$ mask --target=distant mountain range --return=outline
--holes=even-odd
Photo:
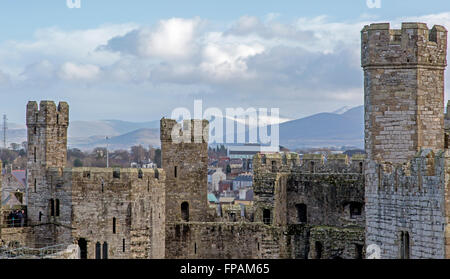
[[[310,147],[339,146],[354,146],[359,148],[363,148],[364,130],[364,110],[363,106],[352,108],[345,107],[332,113],[321,113],[295,120],[284,122],[280,124],[280,144],[290,149]],[[106,120],[102,121],[74,121],[69,124],[68,141],[69,148],[78,148],[85,150],[106,146],[106,136],[109,137],[108,143],[111,149],[127,149],[131,146],[141,144],[145,146],[160,146],[159,131],[159,120],[139,123],[116,120]],[[24,125],[10,123],[8,131],[8,141],[19,143],[26,141],[26,130]]]

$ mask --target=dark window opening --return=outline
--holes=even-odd
[[[101,244],[98,242],[97,241],[95,248],[96,246],[95,253],[95,259],[101,259]]]
[[[56,205],[55,216],[60,216],[60,203],[59,199],[56,199]]]
[[[83,174],[83,177],[86,178],[90,178],[91,175],[89,171],[85,171]]]
[[[123,239],[123,245],[122,249],[123,247],[122,251],[125,252],[126,250],[126,241],[127,240]]]
[[[354,258],[359,259],[363,259],[363,245],[356,244],[355,247],[356,257]]]
[[[361,216],[362,212],[362,207],[364,206],[360,203],[356,202],[351,202],[349,206],[350,212],[350,218],[356,218],[357,216]]]
[[[143,172],[140,168],[138,171],[138,177],[139,179],[143,179]]]
[[[175,166],[174,169],[174,177],[177,178],[177,166]]]
[[[104,191],[104,183],[102,180],[101,185],[101,190],[103,194]]]
[[[158,169],[155,169],[154,176],[156,179],[159,179],[159,173]]]
[[[362,175],[364,169],[363,164],[363,162],[360,162],[359,165],[359,171]]]
[[[198,244],[194,243],[194,254],[197,254],[197,245]]]
[[[116,234],[116,219],[114,216],[113,221],[113,234]]]
[[[234,213],[230,213],[229,216],[231,222],[236,222],[237,218],[236,220],[236,214]]]
[[[307,223],[307,206],[304,204],[298,204],[296,205],[297,213],[297,221],[300,223]]]
[[[410,257],[410,240],[409,233],[405,231],[402,231],[400,234],[400,258],[403,259],[409,259]]]
[[[34,191],[36,194],[37,190],[37,179],[34,179]]]
[[[50,204],[50,216],[55,216],[55,211],[54,200],[52,199],[51,198],[49,202]]]
[[[266,164],[267,162],[266,156],[264,154],[262,157],[262,164]]]
[[[80,249],[80,259],[87,259],[87,243],[86,239],[82,238],[81,237],[78,241],[78,245]]]
[[[277,166],[276,161],[272,161],[272,172],[276,172],[277,170]]]
[[[189,203],[187,202],[183,202],[181,205],[181,217],[183,221],[188,222],[189,222]]]
[[[313,162],[310,162],[310,172],[313,173],[315,172],[315,162],[311,161]]]
[[[34,162],[37,162],[37,149],[38,148],[34,147]]]
[[[34,127],[34,135],[38,134],[37,133],[37,127]]]
[[[59,124],[59,114],[57,114],[56,124]]]
[[[315,249],[316,259],[322,259],[323,247],[322,243],[320,242],[316,242],[315,245]]]
[[[127,209],[126,224],[127,226],[131,226],[132,222],[132,205],[133,204],[129,203]]]
[[[267,225],[270,225],[271,223],[271,213],[270,209],[263,209],[263,223]]]
[[[118,179],[120,179],[120,170],[114,170],[113,173],[113,178]]]
[[[43,221],[42,220],[42,214],[43,216],[42,212],[39,212],[39,222]]]
[[[103,259],[108,259],[108,246],[107,242],[104,242],[103,245]]]

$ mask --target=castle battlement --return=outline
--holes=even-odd
[[[58,168],[52,167],[47,170],[48,177],[52,177],[51,181],[57,184],[62,184],[66,182],[73,181],[95,184],[108,183],[108,184],[127,185],[131,186],[134,182],[152,186],[154,182],[165,182],[165,174],[163,169],[148,169],[126,168],[96,168],[92,167],[72,168]]]
[[[69,126],[69,105],[65,102],[60,102],[57,107],[54,101],[41,101],[39,105],[34,101],[30,101],[27,105],[27,111],[26,116],[27,126],[30,127],[36,125],[54,125]]]
[[[171,119],[162,118],[160,123],[161,131],[161,138],[160,136],[161,141],[176,143],[180,143],[180,139],[184,143],[207,143],[209,138],[209,121],[205,120],[194,119],[190,120],[184,120],[181,124],[175,120]],[[176,138],[173,137],[176,136]]]
[[[447,52],[447,31],[444,26],[436,25],[430,30],[425,23],[403,23],[401,29],[390,29],[390,23],[378,23],[365,26],[361,32],[362,40],[362,67],[393,65],[401,65],[408,67],[420,65],[422,66],[445,67],[447,64],[446,56]]]
[[[253,162],[255,174],[264,173],[284,173],[288,172],[305,173],[362,173],[364,169],[364,165],[365,155],[355,155],[350,158],[344,154],[333,154],[328,156],[328,158],[321,154],[305,154],[301,156],[295,153],[275,153],[263,154],[259,153],[254,156]]]
[[[405,193],[424,194],[428,192],[436,192],[442,190],[444,174],[450,160],[450,150],[434,152],[429,149],[422,149],[410,161],[400,164],[396,164],[389,162],[383,162],[379,163],[373,162],[369,162],[369,169],[372,170],[368,174],[371,180],[376,182],[371,189],[367,188],[369,190],[383,191],[391,194],[400,191],[405,191]]]

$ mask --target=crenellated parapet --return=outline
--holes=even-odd
[[[430,30],[425,23],[403,23],[401,29],[390,29],[390,23],[376,23],[364,27],[361,33],[362,37],[362,66],[366,67],[392,65],[402,65],[406,67],[410,67],[414,65],[418,65],[430,67],[445,67],[447,64],[446,56],[447,52],[447,31],[444,26],[436,25]]]
[[[275,153],[263,154],[259,153],[254,156],[253,163],[255,176],[260,174],[289,173],[340,173],[363,173],[364,169],[364,165],[365,155],[357,154],[350,158],[344,154],[333,154],[328,156],[327,158],[321,154],[305,154],[301,156],[295,153]]]
[[[366,191],[375,191],[394,194],[399,193],[406,195],[425,195],[429,192],[436,192],[443,191],[445,175],[447,169],[450,163],[450,150],[435,152],[429,149],[423,149],[416,154],[416,156],[409,161],[401,164],[396,164],[389,162],[384,162],[378,163],[370,161],[368,167],[371,171],[367,173],[369,182]]]
[[[35,126],[44,125],[55,125],[68,126],[69,122],[69,105],[65,102],[60,102],[57,107],[54,101],[41,101],[39,107],[36,101],[30,101],[27,105],[27,112],[26,119],[28,128]]]
[[[162,118],[160,122],[160,133],[161,137],[160,138],[162,142],[177,143],[207,143],[209,138],[209,121],[205,120],[199,120],[195,119],[189,120],[185,120],[179,123],[175,120],[171,119]]]

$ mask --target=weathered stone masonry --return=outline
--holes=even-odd
[[[448,191],[448,154],[444,130],[444,71],[447,64],[447,30],[441,26],[434,26],[430,31],[424,23],[403,23],[401,30],[391,30],[388,24],[373,24],[362,29],[362,65],[364,69],[365,95],[365,140],[367,156],[366,169],[366,245],[377,244],[381,249],[381,258],[449,258],[448,210],[449,206]]]

